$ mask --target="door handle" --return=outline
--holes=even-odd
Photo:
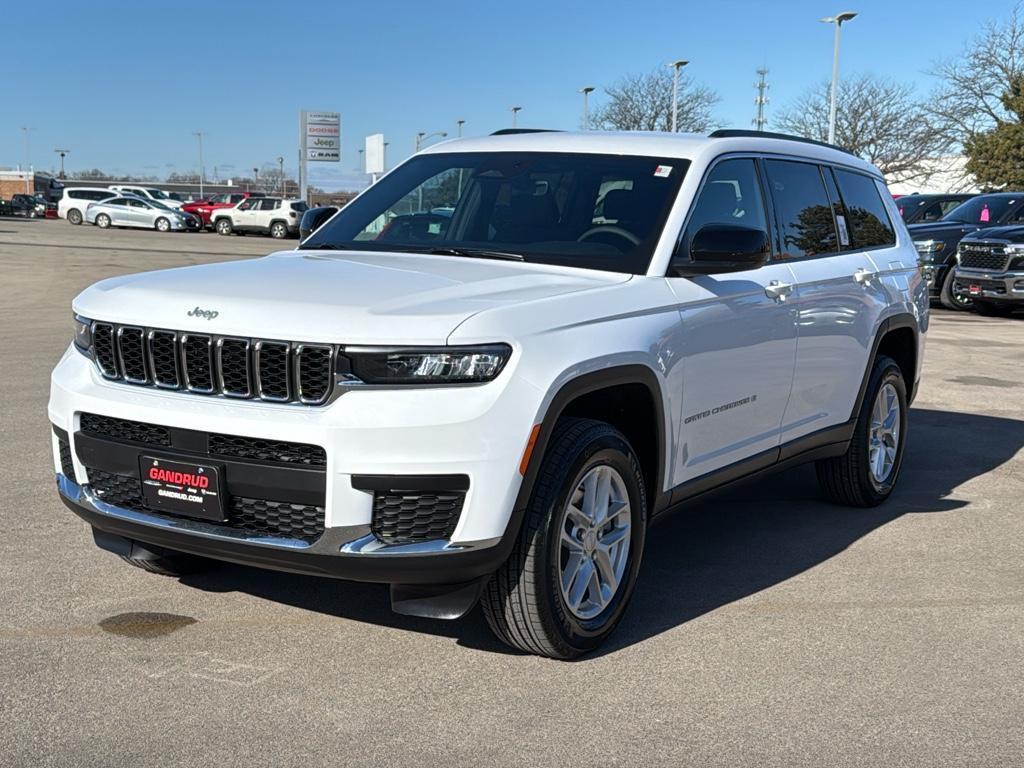
[[[793,285],[776,280],[772,280],[764,289],[766,296],[778,301],[784,301],[788,295],[792,294]]]
[[[863,268],[858,268],[853,274],[854,281],[863,286],[867,287],[876,276],[876,273],[875,273]]]

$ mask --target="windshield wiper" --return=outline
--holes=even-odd
[[[314,243],[312,244],[300,244],[298,247],[299,250],[354,250],[353,246],[331,243]]]
[[[524,261],[524,257],[520,254],[511,252],[483,249],[444,246],[446,247],[434,247],[418,249],[425,253],[436,255],[445,255],[484,258],[514,261]]]

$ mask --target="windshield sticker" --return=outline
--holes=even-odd
[[[839,237],[841,246],[849,246],[850,242],[846,223],[844,215],[837,215],[836,219],[839,233]]]
[[[658,165],[653,173],[655,177],[665,178],[669,176],[673,170],[673,166],[662,165]]]

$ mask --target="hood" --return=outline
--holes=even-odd
[[[75,312],[87,318],[187,331],[300,341],[360,344],[444,344],[454,329],[470,316],[487,310],[625,282],[631,275],[472,258],[379,252],[288,251],[261,258],[143,273],[104,280],[83,291],[73,302]]]
[[[990,239],[1005,240],[1014,243],[1024,243],[1024,226],[1016,225],[1005,225],[1007,226],[989,227],[976,230],[967,236],[967,239],[976,240],[986,240]]]

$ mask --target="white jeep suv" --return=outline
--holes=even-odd
[[[746,131],[718,131],[710,135],[526,132],[441,143],[411,158],[353,200],[296,249],[258,259],[173,269],[103,280],[74,299],[74,339],[53,373],[49,407],[54,465],[62,501],[91,525],[97,545],[149,571],[174,575],[224,560],[286,571],[390,584],[393,609],[406,614],[456,619],[479,602],[499,638],[519,649],[556,658],[573,658],[598,646],[620,621],[635,585],[649,525],[685,502],[724,485],[802,462],[815,462],[825,500],[862,508],[884,502],[898,480],[928,321],[928,298],[912,243],[877,169],[829,145]]]
[[[298,235],[300,222],[303,214],[309,206],[301,199],[285,199],[278,197],[248,197],[232,208],[216,209],[211,216],[211,222],[216,232],[222,235],[253,233],[268,234],[276,239],[281,239]]]

